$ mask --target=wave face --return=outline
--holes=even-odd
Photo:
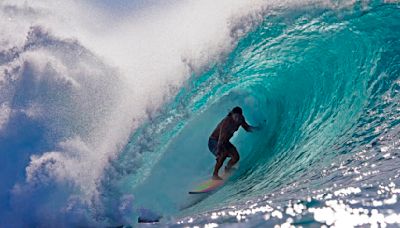
[[[206,223],[228,224],[233,221],[244,222],[249,226],[266,223],[272,224],[290,222],[298,224],[309,223],[361,225],[372,224],[378,213],[398,219],[397,187],[399,174],[395,164],[399,161],[398,144],[399,105],[400,17],[398,5],[388,4],[366,5],[359,3],[347,8],[329,9],[315,8],[280,10],[266,16],[263,22],[238,43],[237,47],[220,63],[213,65],[210,70],[200,75],[193,76],[172,102],[150,123],[138,131],[122,155],[119,166],[135,151],[149,150],[153,152],[141,160],[145,166],[120,182],[119,188],[125,194],[131,194],[138,206],[150,208],[163,213],[184,216],[177,224],[202,225]],[[214,161],[207,149],[207,139],[211,131],[230,109],[237,105],[241,106],[249,123],[262,126],[262,131],[250,134],[240,130],[232,140],[241,153],[240,167],[231,180],[221,189],[209,197],[198,199],[187,197],[186,191],[210,175]],[[363,208],[361,215],[351,208]],[[377,223],[392,222],[390,218]]]
[[[68,32],[56,30],[61,24],[48,25],[56,35],[47,32],[41,20],[35,27],[25,26],[26,36],[15,39],[10,31],[0,43],[0,149],[2,153],[0,173],[4,186],[0,191],[0,219],[14,226],[101,226],[134,224],[144,208],[163,215],[162,224],[168,226],[220,225],[267,226],[276,224],[353,226],[400,223],[399,197],[400,119],[400,10],[397,2],[326,2],[295,4],[288,1],[286,5],[280,4],[264,6],[233,19],[222,36],[215,36],[212,45],[204,44],[205,37],[193,32],[193,42],[175,42],[172,46],[157,52],[161,45],[136,49],[139,67],[126,69],[129,61],[114,65],[109,63],[118,61],[118,43],[113,48],[103,47],[107,39],[93,43],[86,33],[75,34],[77,39],[62,39]],[[260,131],[249,134],[240,129],[231,141],[237,146],[241,157],[239,167],[233,176],[220,190],[209,196],[190,196],[186,193],[197,184],[210,176],[215,160],[207,148],[207,141],[210,133],[231,108],[238,105],[242,107],[247,121],[252,125],[262,126]],[[11,14],[24,17],[23,21],[49,15],[26,5],[16,6],[11,4],[1,7],[5,19]],[[200,53],[180,47],[181,43],[201,48]],[[144,31],[155,24],[147,24],[132,31]],[[110,59],[97,57],[97,53],[110,54]],[[19,27],[3,22],[4,29]],[[162,38],[150,42],[170,43]],[[207,47],[219,49],[208,54]],[[223,44],[214,40],[224,39],[229,39]],[[162,56],[168,64],[159,63]],[[175,49],[182,52],[175,57]],[[221,10],[228,6],[221,3]],[[206,7],[214,5],[207,1]],[[218,15],[217,20],[226,20]]]

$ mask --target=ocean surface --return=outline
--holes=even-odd
[[[117,6],[111,12],[105,1],[95,6],[71,1],[59,5],[48,2],[2,1],[0,8],[0,74],[0,227],[104,227],[108,226],[181,227],[318,227],[400,227],[400,5],[398,1],[261,1],[213,2],[159,3],[155,1],[132,8],[136,14]],[[215,160],[207,147],[208,137],[217,124],[234,106],[241,106],[248,124],[262,128],[252,134],[240,129],[231,140],[240,153],[240,161],[236,171],[223,187],[210,194],[188,195],[188,191],[211,176]],[[138,217],[155,218],[161,217],[160,221],[151,225],[137,224]]]

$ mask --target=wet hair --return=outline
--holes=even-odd
[[[238,106],[235,107],[229,112],[228,116],[232,116],[231,115],[236,113],[242,115],[242,113],[243,113],[241,108]]]

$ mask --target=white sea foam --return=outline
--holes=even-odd
[[[41,123],[52,136],[47,136],[53,139],[54,151],[33,151],[30,164],[26,169],[28,182],[40,183],[52,180],[70,182],[89,199],[97,194],[98,183],[109,159],[115,157],[125,143],[130,133],[146,116],[149,108],[154,110],[168,100],[176,92],[170,88],[180,87],[191,73],[200,72],[208,63],[216,61],[234,46],[238,38],[247,32],[261,18],[262,1],[190,1],[149,6],[133,12],[120,15],[103,8],[98,8],[95,3],[84,3],[77,1],[38,1],[32,2],[7,0],[0,3],[1,16],[0,31],[3,35],[0,39],[0,50],[4,52],[1,75],[2,85],[8,92],[1,95],[1,126],[5,126],[11,112],[21,113]],[[9,105],[15,96],[22,97],[22,103]],[[17,85],[22,85],[27,90],[19,91]],[[90,56],[88,50],[97,56]]]
[[[4,103],[0,105],[0,131],[2,130],[3,126],[7,123],[9,118],[11,114],[11,110],[9,106],[8,107],[7,103]]]

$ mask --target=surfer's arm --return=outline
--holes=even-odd
[[[259,127],[250,126],[245,120],[243,120],[242,125],[241,125],[245,131],[250,132],[252,132],[259,129]]]

